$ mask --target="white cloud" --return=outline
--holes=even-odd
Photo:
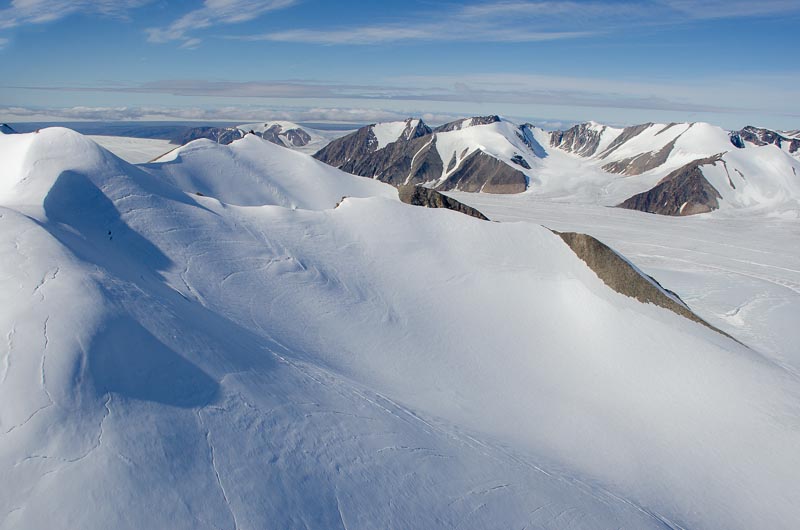
[[[244,37],[243,40],[258,41],[290,42],[332,45],[350,44],[363,45],[409,41],[471,41],[494,42],[535,42],[585,37],[596,34],[590,31],[558,32],[537,32],[533,31],[519,32],[508,32],[500,31],[495,28],[485,28],[478,31],[467,31],[451,32],[447,30],[447,24],[433,24],[414,27],[402,25],[366,26],[339,30],[289,30]]]
[[[151,2],[153,0],[12,0],[10,6],[4,9],[0,9],[0,29],[6,29],[29,24],[42,24],[55,21],[73,14],[79,13],[115,17],[126,17],[131,10]]]
[[[647,111],[703,112],[726,113],[748,111],[786,112],[787,109],[797,109],[796,98],[797,75],[751,77],[745,74],[716,75],[686,79],[670,78],[633,79],[581,76],[556,76],[494,72],[483,74],[408,76],[377,79],[372,84],[349,84],[291,80],[255,81],[164,80],[128,85],[13,87],[19,90],[121,94],[117,98],[122,101],[122,94],[164,94],[176,97],[216,99],[221,100],[248,99],[254,101],[319,101],[339,105],[343,102],[368,101],[372,104],[399,105],[408,102],[427,108],[442,108],[438,103],[488,107],[506,105],[537,105],[572,108],[625,109]]]
[[[405,119],[410,116],[418,116],[430,123],[441,123],[455,119],[461,116],[439,113],[423,113],[417,110],[398,111],[376,108],[320,107],[279,108],[263,106],[230,106],[211,108],[187,107],[102,107],[77,106],[76,107],[54,108],[0,107],[0,122],[57,121],[193,121],[206,122],[219,121],[244,123],[248,122],[276,120],[285,120],[298,122],[367,123]]]
[[[164,43],[176,41],[182,41],[182,47],[195,48],[200,42],[200,38],[190,36],[194,31],[206,29],[213,26],[241,23],[256,19],[267,12],[286,8],[296,4],[299,0],[204,0],[203,6],[187,13],[165,27],[147,28],[148,41],[155,43]]]

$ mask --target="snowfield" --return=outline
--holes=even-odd
[[[226,147],[198,140],[151,164],[135,167],[70,129],[51,128],[34,134],[0,136],[0,288],[8,301],[0,310],[0,528],[729,528],[793,528],[800,519],[800,340],[773,323],[797,315],[797,218],[707,216],[666,220],[636,212],[591,208],[554,204],[542,209],[537,196],[456,196],[506,223],[483,222],[455,212],[410,206],[399,202],[395,188],[342,173],[304,155],[249,136]],[[558,229],[579,225],[610,243],[742,344],[657,306],[643,304],[609,289],[560,238],[536,222]],[[717,314],[736,297],[749,301],[727,319]]]
[[[143,138],[91,135],[90,138],[101,146],[123,159],[133,164],[145,163],[157,158],[177,147],[168,140]]]

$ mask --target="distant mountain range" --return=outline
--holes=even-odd
[[[712,211],[724,205],[739,207],[767,206],[787,201],[796,203],[800,195],[798,135],[749,127],[731,133],[705,123],[642,124],[624,128],[615,128],[592,122],[577,125],[567,130],[547,132],[528,124],[514,124],[495,115],[462,119],[433,128],[418,119],[368,125],[350,134],[334,140],[314,155],[318,159],[350,173],[379,180],[396,186],[420,185],[442,191],[509,193],[587,194],[610,205],[667,215],[687,215]],[[572,155],[573,159],[562,157],[563,152]]]
[[[206,126],[187,128],[172,138],[172,143],[182,145],[197,139],[208,139],[220,144],[229,144],[236,140],[243,138],[247,134],[253,134],[275,144],[312,154],[323,147],[343,133],[339,131],[321,130],[302,126],[293,122],[283,121],[271,121],[269,122],[249,123],[231,127]]]

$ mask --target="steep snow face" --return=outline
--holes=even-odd
[[[420,121],[416,118],[411,120],[379,123],[372,126],[372,131],[377,141],[377,145],[376,149],[381,149],[401,138],[406,130],[416,128]]]
[[[294,208],[315,209],[333,208],[345,196],[363,197],[370,196],[397,197],[397,191],[388,185],[354,176],[333,168],[306,155],[283,148],[253,135],[249,135],[228,145],[222,145],[206,140],[196,140],[166,155],[146,167],[184,191],[212,197],[226,203],[246,206],[275,205]]]
[[[793,374],[732,340],[670,312],[614,293],[551,231],[525,223],[489,223],[449,211],[414,207],[380,196],[347,199],[336,209],[293,209],[278,205],[241,206],[180,191],[165,168],[191,162],[193,148],[213,162],[219,154],[200,142],[162,164],[135,168],[71,131],[45,130],[21,143],[0,138],[0,156],[23,149],[17,173],[4,168],[0,223],[0,289],[14,301],[0,311],[5,346],[0,364],[0,470],[14,488],[0,486],[1,525],[16,528],[227,528],[268,527],[427,528],[441,526],[582,528],[613,527],[790,528],[800,515],[791,492],[799,490],[800,384]],[[236,161],[217,177],[233,179],[237,167],[254,174],[250,139],[225,148]],[[269,146],[294,157],[264,170],[263,181],[282,180],[278,172],[295,166],[303,155]],[[299,181],[296,194],[315,194],[317,179]]]

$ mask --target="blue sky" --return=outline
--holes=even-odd
[[[798,0],[725,1],[655,0],[649,2],[488,0],[468,2],[410,1],[220,0],[181,2],[158,0],[16,0],[0,2],[0,121],[149,119],[248,120],[283,118],[301,121],[378,121],[416,114],[436,123],[454,116],[494,113],[553,126],[590,119],[616,124],[656,121],[709,121],[732,129],[751,124],[788,129],[800,129],[800,72],[795,50],[800,11]]]

